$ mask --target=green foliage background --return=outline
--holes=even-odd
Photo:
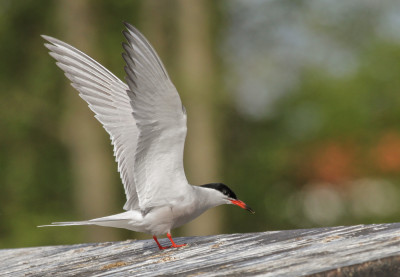
[[[323,73],[317,68],[310,67],[302,71],[300,85],[277,101],[275,116],[255,119],[241,114],[226,88],[221,88],[218,118],[220,128],[215,138],[220,144],[222,179],[257,212],[255,218],[230,207],[224,207],[224,232],[249,232],[346,224],[393,222],[399,221],[400,183],[400,47],[398,43],[376,38],[369,46],[359,50],[360,66],[351,76],[336,77]],[[59,25],[58,1],[0,1],[0,247],[20,247],[81,242],[85,239],[82,229],[59,230],[37,229],[37,225],[79,218],[74,203],[72,168],[69,152],[60,134],[60,125],[66,112],[65,97],[61,96],[68,82],[48,55],[39,34],[48,34],[63,40],[63,31]],[[141,27],[141,1],[90,1],[99,34],[96,48],[103,64],[122,79],[124,75],[121,56],[122,20]],[[327,221],[314,219],[307,210],[307,194],[323,187],[335,195],[333,205],[339,205],[340,214],[332,217]],[[223,5],[209,4],[214,16],[212,24],[215,53],[229,21]],[[381,205],[373,198],[363,197],[363,188],[354,194],[354,185],[357,180],[374,180],[378,185],[373,187],[392,206]],[[229,79],[228,71],[222,57],[218,62],[218,71],[222,78]],[[358,205],[365,207],[377,205],[376,212],[356,213]],[[170,9],[165,11],[167,18],[175,16],[176,1],[170,1]],[[124,198],[121,184],[118,202],[122,208]],[[171,22],[166,29],[173,34],[176,23]],[[120,238],[134,237],[132,233],[120,232]],[[167,69],[174,62],[166,55]],[[166,48],[175,51],[171,40]]]

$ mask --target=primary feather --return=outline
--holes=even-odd
[[[64,71],[67,78],[71,80],[73,87],[79,91],[79,96],[86,101],[98,120],[109,134],[114,148],[114,152],[127,199],[124,209],[129,210],[139,209],[138,196],[136,190],[133,173],[139,130],[137,128],[128,94],[128,86],[109,71],[93,59],[75,48],[64,42],[48,36],[41,36],[50,43],[45,45],[50,51],[50,55],[57,60],[57,65]]]
[[[165,196],[171,194],[178,198],[185,191],[181,186],[188,186],[183,167],[183,153],[186,134],[186,114],[178,93],[168,76],[162,63],[146,39],[131,25],[126,24],[128,30],[123,33],[128,41],[124,46],[125,53],[124,58],[127,65],[125,68],[133,112],[140,132],[135,157],[134,177],[141,210],[168,204],[169,199]]]

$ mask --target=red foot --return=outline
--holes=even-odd
[[[176,248],[186,246],[187,244],[178,245],[176,244],[175,243],[172,238],[170,233],[167,233],[167,237],[170,239],[172,246],[170,247]]]
[[[179,245],[175,244],[175,243],[172,238],[170,234],[171,233],[167,233],[167,236],[170,240],[172,245],[167,247],[165,247],[161,246],[161,245],[158,241],[157,237],[155,236],[153,236],[153,238],[157,244],[160,250],[162,250],[170,248],[176,248],[185,246],[188,244],[183,244]]]
[[[175,245],[177,244],[171,246],[171,247],[175,248],[184,247],[182,246],[187,246],[187,244]]]
[[[158,241],[158,240],[156,236],[153,236],[153,238],[157,244],[160,250],[163,250],[168,248],[170,247],[165,247],[161,246],[161,245]]]

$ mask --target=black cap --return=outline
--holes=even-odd
[[[236,195],[229,187],[222,183],[211,183],[202,185],[200,186],[202,187],[214,189],[219,191],[223,194],[233,199],[237,199]]]

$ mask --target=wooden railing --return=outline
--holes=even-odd
[[[400,276],[400,223],[365,225],[279,231],[255,233],[219,235],[204,237],[195,237],[175,238],[176,244],[186,243],[190,244],[185,247],[160,251],[153,240],[111,242],[87,244],[11,249],[0,250],[0,276],[157,276],[161,275],[204,276],[310,276]],[[168,245],[168,239],[160,239],[162,245]]]

